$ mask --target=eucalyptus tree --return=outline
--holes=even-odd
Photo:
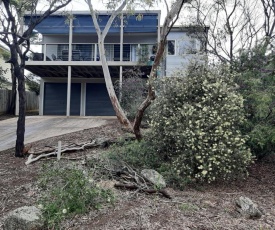
[[[232,63],[235,57],[241,49],[251,49],[254,45],[258,38],[262,25],[258,19],[259,19],[262,12],[259,9],[259,1],[233,0],[209,0],[211,1],[193,0],[190,8],[195,13],[191,16],[193,25],[202,27],[209,26],[207,37],[203,38],[207,43],[207,50],[210,55],[212,55],[220,61],[224,63]]]
[[[112,82],[105,53],[104,42],[106,36],[112,24],[115,19],[122,11],[126,9],[132,13],[137,4],[138,5],[144,7],[151,7],[157,2],[153,0],[142,0],[138,1],[132,0],[108,1],[107,5],[109,10],[112,9],[109,19],[106,24],[106,25],[102,31],[100,27],[97,18],[98,13],[95,9],[93,4],[91,0],[86,0],[89,7],[98,38],[98,42],[100,57],[101,61],[107,90],[117,117],[119,121],[133,132],[138,140],[142,139],[141,138],[140,127],[144,112],[155,98],[155,94],[151,83],[154,78],[156,78],[156,71],[162,59],[165,49],[167,37],[172,27],[177,20],[184,4],[190,1],[186,0],[176,0],[171,3],[171,7],[170,9],[167,0],[162,0],[165,4],[167,12],[164,23],[161,29],[160,43],[159,42],[154,63],[153,63],[151,71],[149,77],[148,91],[148,95],[144,102],[140,105],[136,114],[135,120],[133,126],[129,121],[120,105],[119,101],[115,93],[114,87]]]
[[[7,45],[10,51],[10,58],[9,62],[11,63],[14,77],[13,81],[17,80],[17,86],[19,97],[19,115],[17,123],[15,154],[17,158],[23,156],[25,128],[25,106],[26,102],[25,89],[25,79],[24,75],[26,55],[30,49],[30,39],[32,36],[34,28],[46,18],[58,10],[60,10],[71,2],[71,0],[2,0],[0,10],[0,41]],[[25,11],[31,16],[25,28],[23,18]],[[43,8],[43,12],[38,12],[38,7]]]
[[[273,44],[275,36],[275,0],[261,0],[262,5],[264,14],[264,21],[263,25],[264,35],[265,36],[263,48],[264,52],[268,51],[267,50],[268,45],[271,45],[274,50],[274,44]]]

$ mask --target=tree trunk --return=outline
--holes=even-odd
[[[147,109],[155,98],[155,93],[152,87],[152,83],[151,83],[157,76],[157,69],[160,64],[165,48],[166,42],[166,37],[165,39],[160,41],[157,53],[150,73],[148,83],[149,81],[148,90],[148,94],[146,98],[139,107],[134,121],[133,130],[137,140],[141,140],[142,138],[142,136],[140,130],[141,123],[144,115],[145,110]]]
[[[131,124],[120,105],[120,104],[114,90],[113,84],[111,78],[109,69],[108,64],[106,59],[104,43],[104,39],[103,38],[99,36],[98,41],[99,48],[100,58],[102,65],[104,76],[105,81],[107,90],[112,104],[119,122],[132,131],[133,129]]]
[[[17,130],[16,132],[17,136],[15,150],[15,156],[18,157],[22,157],[22,153],[24,148],[24,144],[25,124],[25,119],[26,101],[25,84],[24,71],[22,67],[21,69],[18,63],[16,63],[14,67],[14,72],[17,77],[18,81],[18,85],[19,103],[19,115],[17,123]]]
[[[156,55],[149,77],[148,84],[149,84],[148,89],[148,93],[147,97],[143,102],[138,109],[135,119],[134,123],[133,128],[134,133],[137,139],[139,140],[143,139],[141,134],[140,129],[141,122],[143,118],[145,110],[149,107],[151,103],[155,98],[155,94],[154,90],[152,86],[152,82],[154,81],[157,76],[157,69],[159,66],[165,50],[167,38],[167,36],[169,33],[174,24],[177,20],[179,16],[179,14],[183,6],[183,4],[187,2],[187,0],[176,0],[172,5],[170,10],[168,11],[167,12],[167,15],[164,22],[162,27],[160,39],[160,44],[159,42],[158,47]],[[165,0],[166,5],[168,4]],[[167,11],[168,10],[168,5],[167,7]]]

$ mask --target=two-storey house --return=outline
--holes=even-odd
[[[36,27],[35,30],[42,35],[42,42],[36,45],[38,51],[34,51],[30,54],[30,58],[26,62],[26,69],[41,77],[40,100],[39,115],[94,116],[105,116],[114,115],[114,111],[105,86],[102,67],[98,50],[98,39],[92,19],[89,12],[75,12],[69,17],[59,14],[55,14],[49,17]],[[140,65],[145,77],[149,74],[156,50],[160,37],[160,11],[138,11],[131,15],[125,14],[116,18],[111,27],[105,41],[105,51],[111,75],[113,81],[123,81],[122,73],[125,69]],[[192,49],[196,48],[200,49],[199,44],[195,44],[188,34],[188,29],[178,27],[172,29],[168,36],[167,49],[162,66],[157,73],[161,76],[165,76],[170,74],[176,67],[180,67],[182,63],[189,62],[194,55],[188,51],[192,45]],[[107,12],[101,12],[98,17],[98,22],[103,29],[109,17]],[[31,15],[25,14],[25,26],[32,19]]]

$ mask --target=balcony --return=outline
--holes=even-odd
[[[35,63],[45,65],[49,65],[49,60],[52,65],[61,64],[59,65],[73,64],[71,63],[67,63],[71,60],[75,66],[79,62],[86,65],[100,65],[100,60],[98,48],[97,44],[72,44],[72,50],[69,54],[69,44],[54,44],[50,44],[36,45],[34,49],[29,53],[27,65],[32,63],[33,64]],[[123,44],[123,48],[122,61],[125,65],[129,64],[151,65],[154,58],[155,51],[156,47],[154,44]],[[105,44],[105,52],[107,61],[115,65],[119,65],[120,59],[120,44]],[[58,63],[54,64],[53,61]]]

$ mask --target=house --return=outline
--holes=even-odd
[[[11,89],[11,73],[10,69],[11,67],[10,63],[6,63],[6,59],[7,59],[9,55],[9,51],[4,45],[0,44],[0,67],[2,70],[1,72],[2,76],[0,76],[0,88],[9,89]]]
[[[34,29],[42,35],[42,42],[36,44],[36,51],[30,52],[30,57],[26,63],[26,69],[41,77],[40,100],[40,105],[39,114],[44,115],[107,116],[115,114],[105,86],[104,80],[97,43],[98,42],[96,32],[89,12],[75,12],[68,18],[60,14],[54,14],[43,21]],[[111,76],[113,81],[122,81],[122,77],[123,70],[139,65],[144,73],[145,77],[149,74],[156,50],[156,46],[160,38],[160,11],[138,11],[130,15],[124,13],[122,17],[117,17],[113,23],[105,40],[105,50]],[[181,63],[189,62],[193,54],[186,52],[190,44],[195,47],[194,41],[189,39],[188,30],[183,28],[173,28],[168,37],[167,51],[162,66],[158,72],[161,77],[171,73],[176,67],[180,67]],[[109,17],[108,12],[101,12],[98,17],[99,25],[103,28]],[[26,14],[24,18],[26,26],[32,18],[31,15]]]

